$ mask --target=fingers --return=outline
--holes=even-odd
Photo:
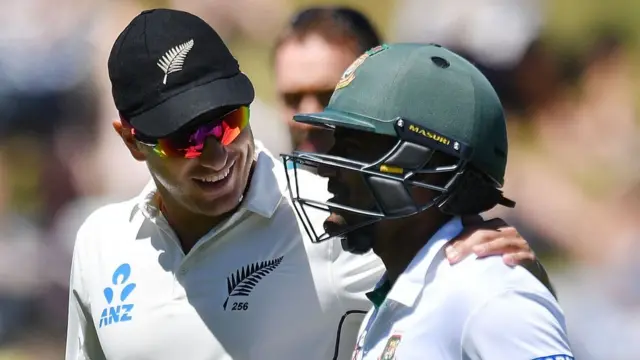
[[[511,252],[517,252],[521,251],[526,252],[530,252],[529,244],[516,232],[512,235],[510,230],[508,235],[505,231],[505,233],[500,235],[500,237],[495,238],[496,234],[487,235],[483,238],[481,243],[473,246],[473,253],[480,257],[484,257],[494,255],[500,255]]]
[[[513,267],[519,265],[524,265],[533,262],[535,262],[536,258],[535,254],[531,251],[517,251],[519,252],[507,253],[502,255],[504,263],[509,266]]]
[[[452,265],[458,262],[465,257],[461,256],[458,250],[455,246],[455,243],[452,244],[448,245],[445,249],[445,253],[450,264]]]
[[[471,229],[464,232],[459,236],[445,249],[448,260],[452,265],[462,260],[472,253],[480,258],[497,255],[502,255],[506,264],[512,266],[518,265],[527,260],[535,260],[536,258],[527,241],[521,237],[515,228],[511,227],[504,227],[504,222],[500,219],[492,219],[492,226],[496,226],[496,229]]]

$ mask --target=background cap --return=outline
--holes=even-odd
[[[463,144],[471,151],[469,161],[499,184],[503,185],[507,156],[507,138],[505,116],[499,98],[490,83],[476,67],[458,55],[438,45],[430,44],[393,44],[379,46],[370,50],[361,56],[346,70],[337,86],[328,106],[322,113],[296,115],[294,119],[299,122],[332,125],[396,136],[395,119],[403,118]]]
[[[156,9],[143,12],[133,19],[115,41],[108,62],[113,97],[117,108],[123,117],[139,132],[150,137],[163,137],[169,135],[200,115],[214,109],[230,106],[249,105],[254,99],[254,89],[249,79],[240,71],[238,63],[217,33],[203,20],[187,12],[164,9]]]

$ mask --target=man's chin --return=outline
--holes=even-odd
[[[242,200],[242,193],[238,191],[230,191],[212,199],[208,199],[196,198],[193,202],[200,214],[209,217],[218,217],[233,211],[238,207]]]
[[[338,238],[341,242],[343,250],[355,254],[365,254],[371,250],[373,236],[372,231],[373,230],[368,227],[352,230],[345,234],[345,231],[349,230],[349,225],[343,216],[332,212],[329,217],[325,221],[323,225],[326,232],[331,238]]]
[[[215,208],[205,209],[201,210],[201,214],[209,218],[215,218],[224,219],[233,214],[238,208],[239,203],[234,206],[230,204],[224,204],[227,206],[220,206]]]
[[[373,243],[373,235],[359,229],[345,235],[340,238],[343,250],[354,254],[359,255],[367,253],[372,249]]]

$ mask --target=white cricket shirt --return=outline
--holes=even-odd
[[[439,230],[418,254],[392,287],[383,279],[373,292],[367,294],[375,306],[367,315],[362,325],[353,356],[353,360],[423,360],[427,359],[446,360],[562,360],[573,359],[567,338],[563,313],[555,299],[542,283],[522,267],[512,268],[504,264],[501,257],[490,257],[482,259],[470,257],[453,266],[449,264],[444,253],[444,245],[462,231],[460,218],[454,218]]]
[[[140,196],[129,201],[105,206],[92,213],[79,230],[74,250],[70,289],[70,301],[66,359],[204,360],[243,359],[270,360],[321,360],[350,358],[361,321],[371,305],[364,293],[372,289],[384,270],[382,264],[373,253],[361,257],[343,252],[339,242],[328,241],[321,244],[312,244],[297,219],[288,196],[283,165],[264,150],[260,150],[250,188],[240,208],[232,217],[209,232],[185,255],[176,236],[156,207],[154,187],[150,184]],[[305,172],[299,181],[326,197],[326,180]],[[314,221],[320,224],[327,215],[316,212]]]

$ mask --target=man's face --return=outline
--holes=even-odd
[[[345,70],[358,56],[350,43],[329,43],[321,36],[312,34],[300,39],[292,39],[281,44],[276,54],[275,61],[275,72],[277,89],[283,120],[287,122],[289,126],[295,150],[326,152],[330,144],[330,132],[324,129],[297,123],[292,120],[294,113],[308,113],[322,111],[327,105],[335,87]]]
[[[161,156],[154,151],[152,147],[138,142],[136,146],[140,151],[141,155],[139,160],[145,160],[162,198],[166,201],[170,200],[191,213],[211,217],[218,216],[230,211],[238,205],[240,199],[246,188],[253,161],[255,147],[250,127],[248,126],[226,147],[213,137],[208,137],[201,155],[195,158],[187,158],[176,156]]]
[[[386,154],[398,140],[392,137],[342,128],[337,128],[334,133],[334,144],[329,151],[330,155],[341,157],[366,163],[371,163],[376,161]],[[361,173],[354,171],[327,166],[319,166],[318,174],[328,178],[328,189],[333,195],[331,202],[360,209],[377,211],[376,202],[368,186],[365,182]],[[355,226],[371,218],[339,210],[334,210],[324,223],[325,229],[330,235],[336,235],[347,226]]]

